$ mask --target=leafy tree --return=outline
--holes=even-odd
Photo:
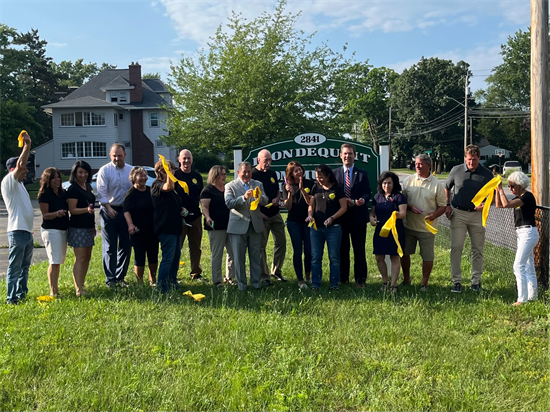
[[[331,121],[335,112],[332,94],[334,76],[347,64],[342,55],[332,52],[326,45],[310,50],[311,37],[295,30],[294,26],[299,15],[285,14],[285,1],[281,0],[272,14],[265,13],[251,21],[247,21],[240,15],[234,13],[227,24],[229,33],[224,32],[221,25],[210,41],[208,51],[200,50],[195,58],[183,56],[179,64],[170,68],[169,83],[172,88],[175,107],[171,110],[168,122],[171,134],[164,139],[170,144],[178,146],[198,144],[215,152],[228,152],[233,145],[240,144],[250,147],[309,131],[330,134],[333,126]]]
[[[375,68],[367,62],[361,63],[356,63],[345,69],[336,76],[335,87],[335,93],[337,105],[339,112],[335,119],[343,132],[349,132],[358,122],[364,135],[363,140],[372,144],[376,149],[380,140],[387,140],[388,132],[388,114],[390,89],[398,77],[397,73],[391,69],[385,67]]]
[[[96,75],[105,70],[112,69],[116,69],[117,65],[111,65],[104,62],[100,67],[95,63],[84,63],[82,58],[75,61],[74,63],[70,61],[63,61],[58,64],[54,62],[51,64],[53,72],[58,75],[61,79],[59,83],[61,87],[67,87],[74,86],[79,87]]]
[[[161,76],[159,72],[147,72],[149,73],[144,73],[142,76],[143,79],[161,79]]]
[[[468,73],[468,64],[462,61],[455,64],[451,61],[434,58],[427,59],[423,57],[419,62],[403,72],[397,79],[391,89],[391,101],[394,119],[391,130],[395,130],[391,144],[392,155],[397,157],[401,162],[412,159],[414,155],[430,150],[439,161],[439,165],[445,168],[461,161],[463,154],[464,109],[457,102],[463,101],[465,77]]]

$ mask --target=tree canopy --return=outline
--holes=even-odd
[[[240,14],[233,14],[227,23],[226,32],[221,24],[208,45],[208,50],[198,50],[196,57],[183,57],[178,65],[173,66],[168,80],[173,92],[174,104],[168,120],[170,135],[165,138],[168,143],[178,146],[200,146],[211,150],[228,151],[234,145],[244,145],[250,147],[307,132],[330,134],[335,126],[331,121],[335,115],[334,99],[332,93],[335,74],[342,70],[347,62],[341,53],[335,53],[325,45],[312,49],[310,45],[311,36],[306,36],[294,28],[298,15],[285,14],[285,1],[280,1],[272,14],[266,13],[251,21],[246,21]]]

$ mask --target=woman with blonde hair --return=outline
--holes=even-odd
[[[68,206],[65,195],[65,192],[61,185],[62,181],[60,171],[54,167],[48,167],[42,174],[40,182],[40,188],[38,192],[38,200],[43,219],[41,226],[41,236],[45,246],[49,262],[48,273],[48,278],[50,290],[50,296],[59,296],[58,283],[60,269],[60,265],[65,262],[67,247],[67,232],[69,225]]]
[[[227,232],[230,211],[226,206],[224,197],[227,172],[225,166],[215,165],[210,169],[207,180],[207,186],[205,186],[200,195],[201,206],[204,217],[204,229],[207,231],[210,243],[211,255],[212,282],[218,287],[223,287],[222,280],[222,266],[223,250],[225,246],[227,256],[226,261],[225,282],[232,285],[236,285],[232,250]]]
[[[498,208],[514,208],[514,220],[517,238],[517,249],[513,268],[517,284],[518,298],[514,305],[517,306],[537,298],[538,291],[537,278],[534,263],[534,248],[537,244],[539,240],[539,233],[536,224],[535,216],[536,206],[536,201],[532,193],[527,190],[530,184],[530,180],[523,172],[517,171],[511,174],[508,178],[508,186],[515,197],[509,201],[504,192],[501,183],[496,190],[495,201]]]

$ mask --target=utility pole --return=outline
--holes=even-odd
[[[470,142],[471,146],[473,144],[473,140],[472,135],[473,133],[472,118],[469,119],[470,136]]]
[[[549,84],[548,61],[548,32],[549,7],[548,0],[531,0],[531,82],[530,86],[531,92],[531,128],[532,190],[538,205],[549,206],[549,174],[550,152],[549,123],[548,114],[548,90]],[[549,242],[548,223],[544,224],[544,220],[538,219],[537,223],[539,227],[540,239],[535,254],[535,263],[539,280],[544,287],[548,288],[549,272]],[[540,217],[550,214],[550,210],[538,210]]]
[[[389,124],[388,143],[388,147],[389,159],[388,161],[389,169],[391,169],[391,130],[392,124],[391,126],[392,118],[392,106],[390,106],[389,109]]]
[[[464,105],[465,109],[464,128],[464,148],[465,150],[467,145],[468,129],[468,77],[469,77],[467,72],[465,79],[465,101]]]

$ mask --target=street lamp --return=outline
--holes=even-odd
[[[444,98],[449,99],[454,101],[465,108],[464,117],[464,149],[466,149],[467,143],[468,125],[467,127],[468,119],[468,118],[467,95],[465,98],[465,104],[464,104],[453,98],[449,96],[444,96]]]

